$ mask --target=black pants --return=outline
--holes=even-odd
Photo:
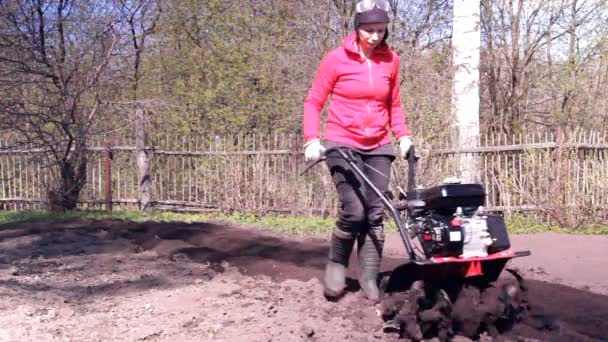
[[[339,229],[353,237],[357,237],[361,233],[365,234],[370,227],[382,225],[384,214],[384,205],[379,197],[370,187],[366,186],[363,180],[354,172],[346,161],[339,157],[327,155],[327,162],[338,193],[340,205],[338,219],[336,224]],[[356,164],[373,184],[384,194],[388,189],[391,167],[393,156],[385,155],[369,155],[353,151],[356,160]]]

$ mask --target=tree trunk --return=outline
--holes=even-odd
[[[454,115],[456,136],[455,143],[459,148],[468,148],[477,147],[479,143],[479,67],[481,36],[480,31],[480,0],[454,0],[454,19],[452,43],[454,52],[453,63],[455,72],[453,81],[452,98],[452,106]],[[459,175],[463,182],[479,182],[478,157],[471,154],[461,154],[459,162]]]
[[[76,147],[73,157],[59,162],[59,171],[60,177],[55,186],[50,188],[47,192],[47,198],[49,206],[49,210],[59,212],[76,209],[81,192],[86,183],[87,158],[83,149]]]
[[[517,8],[514,8],[513,0],[509,0],[509,8],[511,27],[511,87],[508,99],[507,111],[509,114],[509,122],[507,132],[511,134],[522,130],[523,125],[522,118],[522,97],[524,92],[522,88],[523,69],[525,68],[521,59],[520,52],[520,20],[522,16],[523,6],[523,0],[517,0]]]

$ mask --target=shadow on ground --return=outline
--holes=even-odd
[[[208,223],[152,222],[139,223],[117,220],[84,220],[78,219],[60,223],[30,222],[0,226],[0,269],[6,274],[0,280],[0,293],[17,289],[31,293],[51,293],[80,300],[93,300],[96,295],[118,295],[125,292],[191,284],[194,279],[208,280],[221,271],[226,263],[238,268],[244,274],[253,276],[266,275],[277,281],[292,279],[305,281],[321,277],[328,252],[327,240],[317,238],[290,238],[269,231]],[[531,301],[537,312],[545,317],[559,317],[558,332],[544,332],[532,329],[523,333],[545,340],[566,340],[573,336],[569,331],[596,341],[608,336],[608,297],[551,283],[529,280],[528,283]],[[356,258],[352,258],[349,285],[350,291],[357,291],[356,274]],[[386,258],[383,263],[384,270],[389,271],[400,263],[398,259]],[[63,282],[45,281],[53,276],[61,278]],[[128,274],[130,278],[119,277],[115,274]],[[94,262],[84,263],[80,261],[88,258]],[[103,280],[92,282],[86,279],[99,279]],[[28,281],[22,280],[23,276],[28,276]]]

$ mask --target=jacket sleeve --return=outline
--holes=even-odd
[[[389,102],[388,106],[390,113],[390,126],[393,133],[398,140],[404,136],[410,136],[410,132],[406,123],[405,116],[403,112],[401,104],[400,85],[400,57],[394,54],[395,61],[391,82],[391,93],[389,97]]]
[[[335,63],[331,53],[323,57],[304,103],[303,125],[304,137],[305,142],[315,138],[319,138],[320,132],[321,111],[324,106],[328,96],[331,92],[334,86],[336,79]]]

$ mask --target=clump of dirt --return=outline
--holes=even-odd
[[[347,295],[336,303],[324,300],[320,281],[327,254],[327,241],[323,238],[291,238],[261,230],[200,223],[136,223],[118,220],[75,220],[62,223],[29,223],[0,226],[0,336],[1,341],[85,340],[90,341],[174,341],[199,340],[236,341],[341,341],[398,340],[398,334],[383,332],[383,321],[374,304],[367,301],[358,290],[356,279],[356,258],[353,259]],[[602,295],[536,280],[527,282],[532,311],[531,320],[522,322],[503,334],[504,338],[515,340],[524,336],[530,340],[599,340],[608,334],[608,298]],[[390,270],[402,261],[389,251],[383,262],[384,270]],[[495,304],[483,300],[483,293],[478,301],[491,307]]]
[[[416,280],[407,289],[386,295],[380,306],[380,312],[385,324],[385,329],[398,333],[400,337],[417,341],[430,338],[437,338],[442,341],[446,341],[456,336],[472,339],[478,339],[485,334],[495,338],[510,332],[515,324],[523,322],[528,316],[530,309],[527,297],[527,288],[521,276],[512,270],[507,270],[503,276],[494,282],[488,282],[483,279],[465,279],[462,283],[454,281],[450,283]]]

